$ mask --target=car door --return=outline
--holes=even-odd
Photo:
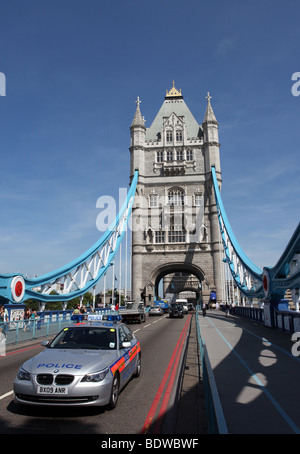
[[[124,364],[120,373],[120,380],[121,386],[124,386],[126,382],[130,379],[136,369],[137,355],[132,355],[132,351],[135,343],[134,340],[134,336],[130,329],[125,325],[121,325],[119,329],[120,352],[124,359]],[[130,343],[130,347],[122,347],[122,342]]]

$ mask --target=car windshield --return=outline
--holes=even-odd
[[[49,344],[48,348],[71,349],[86,349],[113,350],[117,348],[117,342],[116,329],[114,328],[81,326],[83,327],[72,327],[66,328],[58,334],[54,340]]]

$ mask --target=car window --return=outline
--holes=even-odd
[[[126,334],[123,328],[123,326],[120,326],[119,331],[119,337],[120,347],[122,343],[122,342],[126,342]]]
[[[130,329],[125,325],[121,325],[119,329],[120,346],[122,343],[123,342],[129,342],[133,339],[133,335]]]
[[[129,327],[128,328],[125,324],[123,327],[126,334],[126,336],[129,342],[130,341],[133,339],[133,334]]]
[[[116,328],[92,327],[82,326],[84,327],[74,327],[66,328],[59,333],[54,340],[50,343],[48,348],[71,349],[94,349],[109,350],[116,349],[117,344],[116,341]]]

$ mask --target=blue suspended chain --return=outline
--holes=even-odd
[[[271,267],[264,267],[262,270],[252,263],[240,246],[233,232],[227,217],[220,194],[215,168],[212,167],[212,176],[218,215],[220,230],[226,258],[224,259],[228,264],[232,275],[237,286],[243,294],[251,298],[262,298],[266,301],[270,301],[274,304],[284,298],[286,290],[290,289],[299,295],[300,283],[300,223],[299,223],[280,258],[275,266]]]
[[[89,249],[79,257],[68,264],[54,271],[32,279],[28,279],[22,275],[12,274],[6,274],[0,275],[0,297],[1,297],[13,303],[20,303],[32,298],[43,302],[64,301],[68,301],[82,295],[92,288],[96,285],[112,263],[117,252],[127,226],[133,203],[138,180],[138,171],[135,172],[127,197],[115,219],[109,228],[98,241]],[[58,293],[52,295],[53,290]]]
[[[252,262],[245,253],[238,242],[234,234],[227,217],[222,200],[218,184],[215,167],[212,167],[211,171],[216,202],[220,229],[222,241],[226,258],[225,259],[229,266],[232,275],[237,286],[243,294],[250,298],[261,298],[264,296],[263,285],[263,271],[254,264]]]

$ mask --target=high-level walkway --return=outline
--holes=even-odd
[[[262,324],[233,314],[226,316],[224,312],[218,311],[208,311],[206,317],[199,315],[201,337],[205,341],[214,375],[229,435],[230,434],[285,434],[300,433],[300,404],[299,400],[300,374],[300,357],[293,356],[292,351],[293,344],[290,334],[269,328]]]

